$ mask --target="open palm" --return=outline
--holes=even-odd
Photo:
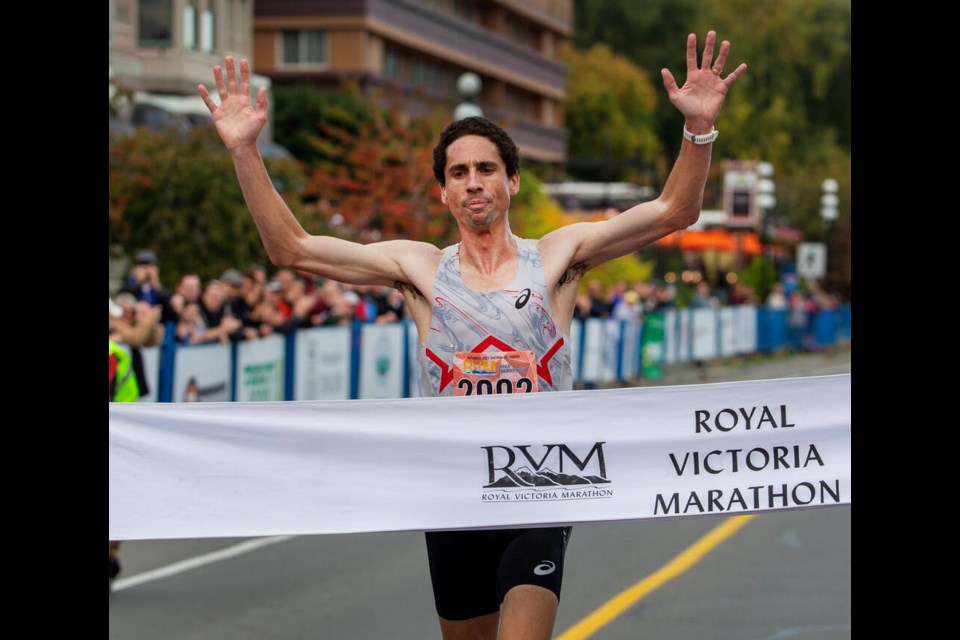
[[[716,61],[712,63],[716,38],[715,31],[709,31],[706,37],[701,65],[697,61],[697,39],[695,34],[688,35],[686,52],[687,74],[683,86],[679,88],[671,72],[665,68],[660,71],[670,100],[687,119],[704,121],[712,124],[718,115],[730,86],[745,72],[747,65],[742,63],[724,79],[720,77],[730,49],[730,41],[722,41]]]
[[[250,100],[249,63],[245,58],[240,61],[240,80],[238,85],[234,59],[228,55],[225,60],[228,81],[224,84],[223,71],[219,65],[214,67],[214,77],[220,101],[218,106],[203,84],[198,86],[199,93],[209,110],[218,133],[229,150],[240,146],[254,144],[267,119],[267,110],[266,87],[261,87],[256,94],[256,109],[252,108]]]

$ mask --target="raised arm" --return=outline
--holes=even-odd
[[[562,274],[575,265],[580,273],[612,259],[631,253],[676,230],[685,228],[698,220],[712,152],[712,143],[695,144],[685,137],[679,155],[659,197],[652,201],[637,205],[607,221],[569,225],[544,236],[541,240],[541,250],[555,259],[555,267]],[[744,62],[724,78],[720,77],[730,49],[730,41],[723,41],[713,64],[716,33],[710,30],[706,37],[701,64],[697,60],[697,39],[695,33],[688,36],[686,50],[687,71],[684,85],[679,88],[672,73],[664,67],[661,72],[670,101],[685,116],[685,128],[691,135],[710,134],[730,86],[747,70]]]
[[[219,64],[213,69],[219,105],[213,99],[204,85],[198,85],[198,91],[210,111],[215,127],[231,156],[244,198],[255,222],[269,258],[275,265],[299,269],[344,282],[355,284],[372,284],[393,286],[398,282],[406,283],[413,281],[406,272],[436,249],[430,245],[405,241],[393,241],[364,245],[326,236],[315,236],[307,233],[277,192],[265,168],[256,140],[267,120],[266,88],[261,87],[256,94],[255,109],[251,104],[248,60],[240,59],[239,83],[234,58],[226,56],[226,82]]]

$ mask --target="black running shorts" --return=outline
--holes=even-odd
[[[498,611],[506,594],[512,587],[523,584],[537,585],[548,589],[560,597],[565,551],[572,527],[553,527],[524,529],[426,532],[427,550],[436,608],[440,617],[449,620],[464,620]]]

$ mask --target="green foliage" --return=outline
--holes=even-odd
[[[819,216],[822,180],[832,178],[839,182],[840,218],[835,224],[836,233],[848,234],[838,240],[838,247],[848,248],[851,210],[851,0],[663,0],[574,0],[574,45],[582,52],[601,42],[656,78],[663,66],[670,69],[681,86],[685,80],[684,45],[687,34],[696,32],[701,53],[706,32],[711,29],[732,44],[725,72],[746,61],[749,67],[728,95],[716,125],[721,134],[714,146],[714,160],[705,194],[704,208],[722,208],[720,159],[765,160],[774,164],[777,204],[772,214],[786,225],[802,230],[809,240],[824,240],[828,233]],[[662,84],[658,80],[655,128],[663,153],[654,164],[661,184],[680,148],[682,119],[666,99]],[[572,144],[579,134],[570,130],[570,158],[582,152]],[[849,262],[849,254],[840,249],[839,262]]]
[[[567,48],[563,56],[568,66],[568,83],[565,107],[565,125],[569,133],[568,152],[571,158],[580,160],[597,159],[596,167],[574,168],[570,171],[583,179],[622,181],[643,181],[635,166],[645,167],[657,164],[661,151],[654,120],[658,96],[647,72],[637,67],[623,56],[615,55],[604,44],[597,44],[584,51]]]
[[[335,142],[324,138],[321,133],[324,124],[335,124],[352,135],[360,134],[360,123],[373,121],[375,107],[363,97],[355,84],[340,89],[323,91],[312,85],[301,84],[293,86],[278,86],[273,89],[274,117],[274,140],[291,152],[294,157],[308,164],[329,159],[336,154]]]
[[[219,276],[226,267],[243,268],[252,263],[269,264],[257,231],[244,202],[229,155],[212,127],[195,127],[184,133],[176,130],[162,132],[140,129],[129,135],[111,134],[109,144],[109,241],[113,254],[130,257],[140,248],[154,249],[161,261],[161,279],[171,289],[183,273],[196,272],[205,280]],[[290,160],[266,159],[268,170],[293,210],[298,213],[296,193],[304,183],[296,163]]]
[[[441,124],[436,118],[413,118],[405,113],[400,102],[384,109],[371,101],[363,113],[346,110],[328,110],[329,118],[320,123],[316,134],[311,141],[313,152],[305,196],[318,202],[318,210],[329,216],[339,212],[343,219],[340,234],[358,242],[403,238],[425,241],[444,246],[454,243],[458,237],[457,229],[447,209],[440,200],[439,188],[432,172],[432,149]]]

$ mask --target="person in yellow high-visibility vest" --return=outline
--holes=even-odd
[[[109,397],[111,402],[136,402],[139,398],[139,392],[136,374],[133,369],[131,356],[119,343],[109,339],[109,369],[110,373],[109,386]],[[109,591],[112,592],[113,581],[120,572],[119,550],[121,542],[114,540],[109,540]]]
[[[109,339],[109,357],[110,363],[109,398],[110,402],[136,402],[140,397],[137,378],[133,365],[132,357],[119,343]]]

